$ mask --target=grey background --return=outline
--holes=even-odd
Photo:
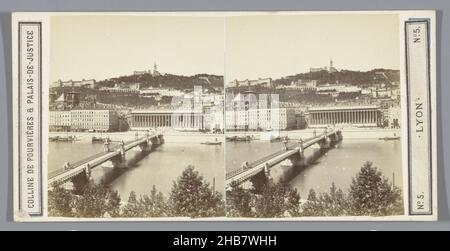
[[[450,230],[449,202],[450,160],[449,148],[450,140],[450,119],[449,112],[444,108],[450,107],[450,87],[448,83],[450,79],[450,72],[447,68],[450,60],[450,51],[447,46],[450,45],[450,2],[446,0],[398,0],[394,1],[372,0],[316,0],[312,1],[292,0],[279,0],[275,1],[265,0],[136,0],[29,0],[1,0],[0,5],[0,165],[0,230],[178,230],[182,231],[189,230]],[[232,11],[297,10],[301,11],[312,10],[422,10],[420,9],[437,10],[437,80],[438,150],[439,222],[145,222],[111,223],[12,223],[12,133],[11,122],[12,118],[11,103],[11,12],[18,11],[207,11]],[[443,50],[441,45],[447,45]]]

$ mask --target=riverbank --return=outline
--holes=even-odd
[[[226,132],[226,137],[241,136],[248,136],[252,137],[257,140],[266,140],[270,139],[270,136],[275,137],[279,136],[282,137],[286,136],[292,139],[306,138],[313,137],[314,133],[319,134],[325,131],[322,129],[318,129],[310,128],[308,129],[273,132]],[[388,137],[397,137],[401,136],[401,129],[395,129],[373,128],[342,128],[341,130],[344,138],[355,139],[378,139]]]
[[[76,141],[91,142],[93,137],[100,138],[108,138],[114,141],[122,141],[120,140],[129,141],[135,139],[137,135],[137,137],[142,137],[146,135],[146,132],[140,131],[129,131],[125,132],[108,132],[104,133],[74,132],[49,132],[48,135],[50,137],[67,137],[71,136],[76,138]],[[161,132],[164,136],[165,143],[191,143],[214,142],[224,142],[224,134],[211,134],[196,132],[185,132],[163,131]]]
[[[142,131],[129,131],[125,132],[109,132],[105,133],[73,132],[49,132],[48,137],[67,137],[71,136],[76,138],[77,141],[90,142],[93,137],[100,138],[109,138],[114,141],[129,141],[135,139],[136,137],[142,137],[146,135],[146,132]],[[160,132],[164,135],[165,142],[170,143],[186,143],[219,142],[225,142],[225,134],[218,134],[195,132],[183,132],[172,130],[164,130]],[[272,132],[254,132],[250,131],[244,132],[227,132],[226,137],[243,136],[249,136],[256,140],[268,140],[272,137],[282,137],[286,136],[292,139],[307,138],[312,137],[314,133],[319,134],[325,130],[323,129],[317,129],[309,128],[309,129]],[[401,129],[368,128],[352,128],[349,127],[341,129],[343,137],[350,139],[378,139],[388,137],[397,137],[401,136]]]

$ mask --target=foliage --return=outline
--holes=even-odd
[[[358,71],[342,70],[338,72],[329,73],[328,71],[323,71],[303,73],[298,74],[274,80],[275,84],[285,85],[289,85],[293,81],[301,79],[310,80],[317,80],[319,84],[332,83],[346,83],[354,85],[369,85],[378,83],[382,83],[386,82],[386,80],[383,75],[377,73],[383,72],[387,76],[388,80],[387,82],[391,81],[399,81],[400,77],[400,74],[398,70],[380,69],[374,69],[369,71]]]
[[[54,187],[48,191],[48,213],[50,216],[59,217],[73,217],[74,213],[72,209],[73,205],[73,194],[69,191],[59,186]]]
[[[297,216],[299,210],[300,202],[300,197],[297,192],[297,191],[291,188],[285,183],[276,183],[269,181],[264,188],[262,194],[256,197],[255,209],[256,213],[256,217],[261,218],[271,218],[287,216]]]
[[[401,208],[399,201],[401,201],[401,193],[399,188],[392,186],[391,182],[386,178],[382,174],[376,167],[373,167],[371,162],[366,162],[361,169],[355,178],[353,178],[349,193],[349,198],[351,206],[352,214],[357,215],[367,215],[380,216],[392,214],[396,214],[403,212],[398,208]]]
[[[261,191],[244,189],[234,184],[231,189],[227,194],[227,215],[231,217],[259,217],[264,218],[268,217],[272,218],[289,216],[293,217],[302,216],[307,216],[311,217],[318,216],[341,216],[352,215],[377,216],[398,215],[403,213],[403,204],[400,189],[391,184],[376,167],[373,167],[371,162],[366,162],[362,167],[358,174],[353,178],[352,183],[347,194],[333,183],[328,192],[320,193],[316,193],[314,189],[310,190],[306,202],[300,204],[300,197],[295,189],[290,188],[288,185],[282,182],[274,183],[270,180],[266,182]]]
[[[203,178],[192,166],[188,166],[183,172],[176,182],[174,182],[170,195],[169,204],[172,216],[203,217],[224,216],[224,204],[221,194],[211,189],[209,183],[205,182]]]
[[[141,217],[142,213],[141,211],[142,211],[139,205],[136,193],[133,191],[131,191],[127,204],[124,207],[122,216],[125,217]]]
[[[192,217],[216,217],[225,215],[225,208],[222,196],[219,192],[214,191],[198,172],[190,166],[184,170],[182,174],[174,184],[170,196],[168,200],[153,186],[149,194],[138,197],[134,191],[131,192],[127,202],[121,205],[121,199],[117,192],[110,189],[103,183],[97,185],[91,182],[85,186],[80,194],[75,194],[73,190],[68,190],[62,187],[58,186],[49,191],[49,215],[55,217],[78,217],[89,218],[112,217],[163,217],[172,216],[179,217],[183,216]]]
[[[231,217],[249,217],[268,218],[283,217],[287,216],[294,217],[299,216],[300,202],[300,197],[296,189],[292,189],[285,183],[275,183],[270,180],[264,185],[260,194],[242,188],[238,186],[232,186],[232,190],[227,193],[227,215]]]
[[[60,186],[57,186],[51,189],[48,194],[49,208],[49,215],[55,217],[80,217],[89,218],[112,217],[118,217],[120,214],[120,197],[117,192],[111,190],[104,184],[97,185],[91,182],[87,184],[80,195],[76,194],[72,191],[66,189]]]
[[[248,190],[244,189],[237,184],[232,186],[231,190],[227,192],[226,209],[227,215],[230,217],[254,217],[254,213],[252,209],[254,206],[253,194]]]
[[[100,81],[96,82],[98,87],[114,87],[115,84],[125,84],[141,83],[141,87],[144,88],[152,87],[157,88],[157,87],[172,88],[181,90],[188,89],[193,89],[194,86],[203,86],[204,89],[213,88],[223,88],[223,76],[219,76],[206,74],[200,74],[192,76],[187,76],[168,74],[157,76],[149,74],[143,74],[139,75],[134,75],[122,76],[105,80]],[[210,82],[204,81],[206,77]]]
[[[157,191],[155,186],[153,186],[150,195],[144,195],[140,200],[140,204],[144,212],[142,216],[145,217],[161,217],[168,216],[167,213],[169,210],[167,203],[162,193]]]
[[[302,216],[335,216],[346,215],[348,207],[348,203],[347,199],[345,195],[341,189],[337,189],[333,182],[329,193],[323,193],[318,196],[316,195],[315,190],[311,189],[308,196],[308,200],[303,206]]]
[[[352,179],[352,183],[349,190],[348,195],[345,195],[341,189],[337,189],[333,182],[329,193],[322,193],[318,196],[312,188],[308,196],[308,201],[302,205],[302,216],[341,216],[345,215],[366,216],[378,216],[397,215],[403,213],[403,206],[401,193],[399,188],[392,185],[375,166],[374,168],[371,162],[366,162],[362,167],[357,175]]]
[[[167,216],[168,209],[169,209],[166,201],[162,193],[157,191],[155,186],[153,186],[150,195],[143,195],[138,199],[135,192],[133,190],[130,194],[127,204],[124,206],[122,216],[125,217],[140,217],[144,218],[153,217],[162,217]]]
[[[94,218],[105,217],[116,217],[120,215],[120,205],[121,199],[117,192],[111,190],[103,183],[99,184],[95,184],[91,181],[85,188],[81,196],[76,196],[74,202],[75,216],[78,217]]]

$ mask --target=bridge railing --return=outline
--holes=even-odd
[[[286,150],[281,150],[264,157],[248,164],[247,168],[245,168],[241,167],[232,171],[226,173],[226,179],[230,179],[246,171],[266,162],[276,157],[277,156],[294,149],[299,146],[299,142],[295,143],[289,144]],[[318,139],[324,136],[324,135],[328,136],[335,132],[333,131],[325,133],[323,133],[306,139],[302,139],[303,145],[307,145],[312,141],[316,139]]]
[[[287,151],[292,150],[298,145],[296,144],[290,144],[286,150],[281,150],[264,157],[264,158],[256,160],[256,161],[249,163],[247,168],[239,167],[241,168],[226,173],[226,179],[228,179],[240,174],[241,173],[245,172],[247,170],[255,167],[279,155]]]
[[[67,169],[61,168],[57,170],[48,173],[48,177],[51,178],[55,177],[59,175],[63,174],[68,171],[76,168],[87,163],[104,155],[109,153],[104,152],[100,152],[98,153],[80,160],[73,163],[69,163],[70,165],[70,169]],[[138,141],[142,140],[144,138],[140,138],[136,140],[132,140],[124,142],[124,146],[132,143]],[[113,152],[119,149],[120,146],[116,145],[111,149],[110,148],[110,152]],[[115,143],[119,141],[113,141]]]
[[[104,155],[106,154],[103,152],[101,152],[94,155],[90,156],[86,158],[73,163],[69,163],[70,165],[69,169],[65,169],[63,168],[50,172],[48,176],[51,178],[52,178],[59,175],[64,173],[69,170],[72,169],[76,168],[91,161]]]

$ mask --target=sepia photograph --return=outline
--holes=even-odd
[[[175,16],[127,16],[86,15],[51,17],[50,23],[51,36],[48,136],[48,217],[104,218],[198,217],[217,217],[225,215],[224,197],[223,70],[223,19],[215,17]]]
[[[429,221],[437,219],[436,114],[435,38],[434,11],[269,12],[36,13],[16,13],[13,17],[13,103],[14,167],[14,216],[17,221],[264,221],[347,221]]]
[[[226,22],[226,114],[225,118],[226,142],[226,194],[227,216],[253,218],[359,216],[387,216],[404,214],[403,177],[401,131],[400,45],[399,16],[395,14],[371,14],[265,15],[229,16]]]

